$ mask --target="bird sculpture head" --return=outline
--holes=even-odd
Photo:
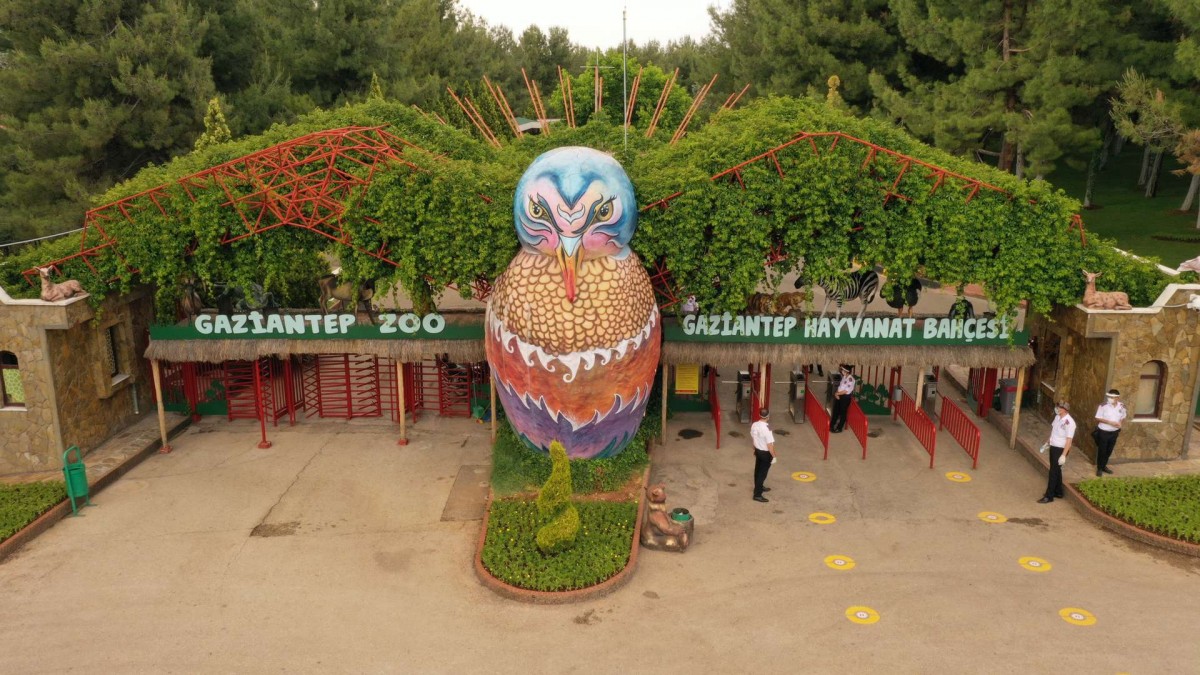
[[[574,302],[577,294],[576,278],[582,261],[609,256],[624,258],[630,251],[628,246],[636,227],[637,213],[633,187],[621,165],[608,154],[586,147],[562,147],[547,152],[534,159],[517,184],[514,201],[514,219],[518,236],[525,249],[558,258],[568,301]]]

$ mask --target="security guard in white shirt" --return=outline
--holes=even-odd
[[[839,433],[843,431],[847,420],[847,414],[853,398],[853,393],[856,385],[856,381],[852,374],[854,366],[847,364],[840,364],[841,378],[835,396],[830,423],[830,432]]]
[[[1047,487],[1044,495],[1037,503],[1050,503],[1056,498],[1064,498],[1062,474],[1062,466],[1069,454],[1076,429],[1076,423],[1069,414],[1069,404],[1065,401],[1061,401],[1055,404],[1055,418],[1052,423],[1050,436],[1048,442],[1050,453],[1050,469]]]
[[[1096,476],[1100,476],[1104,473],[1112,474],[1113,472],[1107,465],[1112,453],[1123,422],[1127,415],[1127,410],[1120,400],[1120,392],[1116,389],[1110,389],[1106,394],[1106,402],[1099,406],[1095,415],[1097,425],[1092,434],[1097,446]]]
[[[769,501],[762,493],[771,491],[764,484],[771,466],[776,461],[775,440],[772,432],[769,427],[769,410],[763,407],[759,412],[760,419],[752,424],[750,431],[755,456],[754,487],[753,500],[765,503]]]

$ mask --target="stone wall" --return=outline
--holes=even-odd
[[[1118,388],[1129,411],[1112,460],[1114,464],[1125,461],[1178,459],[1186,456],[1188,435],[1195,404],[1195,394],[1200,362],[1200,313],[1183,307],[1192,293],[1200,292],[1200,285],[1171,285],[1152,307],[1125,311],[1088,310],[1080,306],[1056,308],[1048,323],[1045,319],[1035,322],[1034,333],[1040,335],[1052,330],[1064,336],[1060,354],[1061,365],[1056,396],[1069,401],[1079,429],[1074,442],[1094,461],[1095,445],[1091,438],[1096,407],[1103,402],[1105,391]],[[1153,419],[1134,419],[1132,410],[1143,365],[1152,360],[1162,361],[1166,366],[1161,417]],[[1052,403],[1045,399],[1038,409],[1044,416],[1049,418]]]
[[[48,331],[47,340],[57,396],[64,445],[78,445],[85,453],[153,409],[153,393],[149,366],[142,356],[147,346],[149,325],[153,312],[152,299],[143,293],[106,301],[98,320],[79,323],[66,330]],[[108,337],[111,328],[118,372],[113,377],[106,357]]]
[[[72,443],[87,452],[134,420],[132,392],[135,383],[142,415],[152,410],[152,393],[144,360],[140,356],[146,347],[146,329],[151,319],[152,301],[144,292],[106,301],[98,324],[86,295],[55,303],[13,299],[0,287],[0,351],[11,351],[17,358],[26,401],[24,408],[0,408],[0,474],[15,474],[60,469],[62,451]],[[129,364],[129,377],[116,384],[97,375],[103,364],[102,326],[119,325],[128,339],[122,349],[123,362]]]

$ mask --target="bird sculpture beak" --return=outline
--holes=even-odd
[[[582,237],[565,237],[560,237],[561,243],[557,250],[557,258],[562,272],[564,285],[568,301],[573,303],[577,296],[577,286],[576,281],[579,268],[581,249],[580,245]]]

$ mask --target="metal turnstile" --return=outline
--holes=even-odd
[[[738,371],[737,378],[736,410],[738,414],[739,421],[744,424],[749,424],[751,417],[752,395],[751,386],[752,388],[751,375],[749,371]]]
[[[791,372],[790,376],[789,393],[789,405],[788,409],[794,423],[801,424],[806,421],[805,398],[807,395],[807,391],[804,368],[794,368]]]

